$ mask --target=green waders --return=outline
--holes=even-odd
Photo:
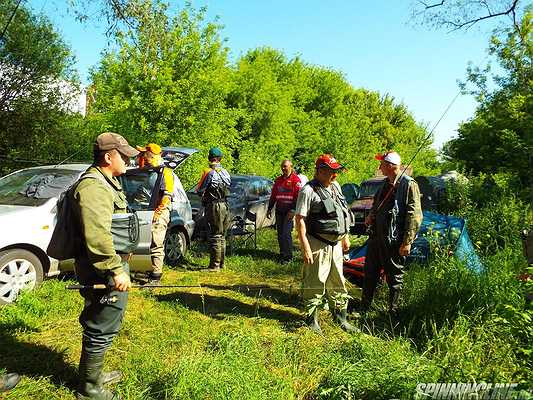
[[[224,264],[225,251],[226,247],[225,238],[226,231],[229,225],[230,217],[228,205],[225,199],[208,203],[205,209],[208,226],[209,237],[208,237],[210,252],[210,257],[209,268],[215,270],[223,268]]]
[[[128,299],[128,292],[122,292],[111,290],[97,290],[81,289],[80,294],[84,297],[85,303],[79,318],[79,321],[83,329],[82,340],[82,349],[79,368],[79,378],[78,399],[109,400],[117,400],[119,396],[104,388],[104,384],[118,377],[119,372],[103,373],[103,365],[106,352],[111,345],[121,326]],[[129,272],[128,264],[123,262],[124,271]],[[100,281],[84,282],[86,284],[104,283]],[[109,277],[108,284],[112,284],[113,280]]]

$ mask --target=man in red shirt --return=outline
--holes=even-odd
[[[287,263],[292,261],[292,256],[293,248],[292,239],[293,219],[299,191],[301,187],[301,183],[300,179],[293,170],[292,163],[290,160],[283,160],[281,164],[282,175],[277,178],[274,183],[269,203],[267,217],[271,218],[272,209],[276,206],[276,226],[282,263]]]

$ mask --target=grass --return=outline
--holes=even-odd
[[[277,247],[274,230],[263,230],[259,236],[258,250],[240,249],[227,258],[227,268],[219,274],[207,274],[183,269],[165,270],[163,282],[169,284],[197,285],[193,287],[131,292],[123,327],[106,358],[106,368],[121,369],[126,378],[114,388],[126,399],[412,399],[418,382],[488,381],[497,382],[531,382],[528,361],[517,356],[515,340],[497,318],[498,304],[505,294],[515,306],[520,301],[510,273],[476,276],[450,260],[435,260],[430,267],[415,267],[408,274],[401,323],[393,322],[384,311],[386,293],[381,289],[374,311],[354,321],[363,332],[351,335],[344,333],[331,320],[326,311],[320,316],[325,336],[314,335],[302,323],[304,315],[298,296],[301,262],[281,265],[276,262]],[[34,292],[24,294],[15,305],[0,309],[0,368],[21,373],[24,377],[17,388],[1,397],[7,399],[74,399],[81,342],[81,330],[77,319],[83,304],[78,293],[64,290],[65,282],[50,279]],[[208,257],[196,247],[187,260],[189,266],[206,265]],[[245,285],[269,285],[271,289],[246,289]],[[356,298],[359,292],[352,288],[352,293]]]

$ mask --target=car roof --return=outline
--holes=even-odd
[[[91,164],[89,163],[75,163],[71,164],[64,164],[44,165],[32,167],[22,168],[24,170],[28,170],[49,169],[56,169],[69,170],[82,172],[89,168]]]
[[[383,181],[383,180],[387,178],[384,176],[380,176],[376,177],[373,177],[363,181],[361,184],[362,185],[366,183],[374,183]]]
[[[263,179],[270,180],[269,178],[262,176],[255,175],[239,174],[230,174],[231,179],[232,178],[243,179],[250,179],[248,180],[255,179]]]
[[[182,153],[189,155],[191,155],[199,151],[198,149],[189,147],[173,146],[165,146],[161,148],[164,151],[174,151]]]

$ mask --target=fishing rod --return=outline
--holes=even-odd
[[[220,287],[220,289],[227,290],[235,289],[240,290],[244,289],[249,290],[259,290],[259,297],[261,295],[262,290],[288,288],[292,291],[293,286],[289,285],[274,287],[266,285],[231,285]],[[130,288],[141,289],[170,288],[190,288],[188,289],[197,288],[195,289],[214,288],[209,286],[193,285],[164,285],[160,284],[156,285],[146,284],[134,284]],[[65,286],[67,290],[106,290],[111,291],[114,287],[114,285],[100,284],[87,285],[75,284]],[[100,298],[100,304],[113,304],[118,301],[118,297],[116,295],[106,294]]]
[[[406,172],[418,154],[422,149],[426,143],[431,137],[436,128],[450,109],[457,99],[461,93],[461,91],[459,91],[448,105],[438,120],[434,125],[430,132],[425,136],[412,157],[408,163],[403,167],[400,175],[396,178],[394,183],[390,190],[386,194],[376,209],[376,211],[380,209],[390,196],[397,182],[399,182]]]
[[[194,285],[167,285],[159,284],[155,285],[149,284],[135,284],[130,286],[131,288],[140,289],[163,288],[205,288],[210,286]],[[66,289],[71,290],[107,290],[112,289],[116,286],[112,285],[100,284],[86,285],[76,284],[66,285]],[[255,289],[259,290],[266,289],[277,289],[283,287],[273,287],[266,285],[231,285],[227,286],[223,286],[224,289]],[[285,286],[284,287],[290,288],[293,286]]]

